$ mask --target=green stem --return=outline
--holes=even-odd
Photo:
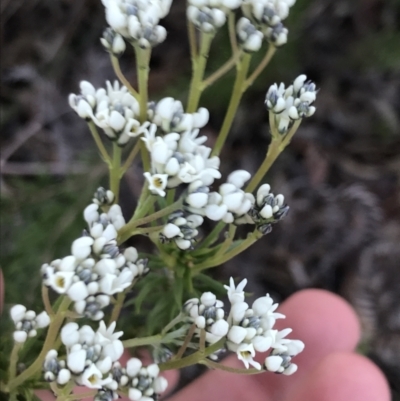
[[[132,86],[126,78],[122,72],[120,68],[119,59],[113,55],[111,53],[111,62],[115,73],[118,78],[121,82],[121,83],[127,87],[129,91],[137,100],[139,99],[139,95],[138,93]]]
[[[149,69],[149,65],[151,54],[151,49],[143,49],[136,45],[134,47],[136,56],[136,60],[139,92],[139,97],[140,113],[139,120],[142,125],[147,119],[148,88]],[[150,157],[144,142],[142,140],[140,144],[143,167],[144,171],[150,171]]]
[[[193,23],[189,20],[187,20],[188,37],[189,39],[190,52],[192,61],[197,57],[197,53],[196,34],[196,29]]]
[[[252,85],[257,78],[266,67],[269,63],[276,51],[276,48],[272,45],[270,45],[267,52],[264,57],[263,59],[254,71],[246,80],[244,84],[244,90],[247,90],[248,87]]]
[[[193,336],[196,329],[196,325],[194,324],[192,324],[185,338],[183,343],[176,354],[173,359],[176,360],[180,360],[188,346],[189,343]]]
[[[121,292],[117,294],[117,297],[116,302],[114,306],[109,320],[109,324],[110,324],[115,321],[117,321],[118,318],[122,309],[123,303],[125,299],[125,292]]]
[[[222,231],[226,224],[222,221],[220,221],[214,228],[211,232],[201,243],[201,245],[195,250],[198,250],[209,247],[211,245],[217,240],[220,233]]]
[[[10,357],[9,370],[8,380],[10,383],[15,379],[16,375],[17,366],[18,360],[18,353],[21,348],[23,344],[21,343],[15,343],[12,350]]]
[[[104,161],[110,166],[111,164],[111,158],[108,153],[101,139],[96,126],[91,120],[88,124],[90,130],[96,144],[99,150]]]
[[[128,223],[119,230],[118,237],[118,242],[121,243],[127,240],[132,234],[138,226],[150,223],[158,219],[168,215],[178,209],[182,206],[182,197],[177,201],[165,208],[148,216],[144,217],[140,219],[136,219],[132,218]]]
[[[209,53],[210,48],[214,34],[201,32],[201,41],[199,54],[192,60],[192,67],[193,73],[191,82],[190,86],[189,97],[187,108],[187,113],[192,113],[196,111],[199,103],[200,97],[204,88],[202,88],[202,82]]]
[[[257,171],[252,178],[250,182],[246,187],[245,192],[253,192],[257,186],[261,181],[281,152],[280,147],[281,140],[273,138],[268,148],[267,154],[263,162]]]
[[[94,390],[87,392],[84,393],[72,394],[69,395],[65,397],[67,398],[61,398],[61,400],[70,401],[81,400],[87,398],[92,398],[97,394],[98,390]]]
[[[161,344],[165,343],[166,344],[174,342],[178,338],[182,338],[186,331],[186,327],[182,327],[172,332],[168,333],[164,335],[160,334],[147,337],[130,339],[123,341],[124,348],[130,348],[142,346]]]
[[[240,51],[236,53],[220,67],[213,73],[202,82],[200,86],[201,90],[202,91],[214,83],[224,75],[236,64],[240,57],[241,57],[242,53]]]
[[[44,285],[42,285],[41,293],[42,295],[42,299],[45,309],[45,310],[50,317],[52,317],[54,314],[51,304],[49,300],[48,289],[49,288]]]
[[[239,51],[237,43],[236,28],[236,19],[235,14],[234,12],[230,12],[228,18],[228,23],[229,37],[232,50],[234,53],[238,53]]]
[[[217,255],[209,260],[200,264],[195,266],[193,270],[193,274],[199,273],[203,270],[220,265],[226,262],[241,253],[248,248],[258,240],[261,234],[255,230],[254,232],[248,235],[248,237],[239,244],[223,255]]]
[[[208,356],[223,348],[224,348],[226,339],[222,338],[217,342],[208,347],[203,351],[198,351],[188,356],[178,360],[173,360],[169,361],[159,364],[160,371],[163,371],[175,369],[179,369],[196,364]]]
[[[19,375],[11,381],[9,383],[9,388],[10,392],[19,386],[25,381],[42,369],[43,362],[48,352],[52,348],[57,337],[61,326],[64,320],[65,314],[71,302],[71,301],[68,297],[64,297],[57,312],[51,322],[48,329],[46,338],[44,344],[40,353],[34,362],[25,370]]]
[[[178,315],[165,326],[161,333],[163,335],[164,335],[177,324],[183,321],[185,317],[181,312],[179,315]]]
[[[113,156],[112,163],[110,169],[110,190],[114,193],[115,199],[115,203],[118,203],[119,194],[119,190],[121,177],[121,159],[122,149],[116,144],[118,143],[113,142]]]
[[[225,142],[232,124],[238,107],[245,89],[244,85],[249,67],[250,66],[251,56],[250,54],[244,54],[241,60],[237,65],[237,72],[235,82],[228,109],[226,113],[225,118],[216,142],[211,155],[214,156],[218,156],[220,153]]]
[[[124,348],[132,348],[142,346],[160,344],[162,341],[163,337],[159,334],[158,335],[148,336],[150,337],[136,338],[130,339],[123,341],[123,344]]]
[[[158,225],[160,226],[149,227],[145,227],[137,228],[133,231],[131,232],[131,236],[138,235],[147,235],[155,233],[160,231],[166,226],[164,225]]]
[[[263,162],[247,186],[244,192],[253,192],[257,186],[261,181],[280,154],[290,142],[290,141],[297,130],[301,122],[301,119],[295,121],[295,122],[289,131],[285,136],[281,136],[279,133],[273,132],[276,130],[274,122],[271,122],[272,140],[268,148],[267,154]],[[274,116],[271,112],[271,117],[274,118]]]
[[[156,201],[156,196],[152,196],[149,192],[147,188],[147,182],[144,187],[140,196],[137,207],[132,218],[132,219],[136,220],[140,219],[148,214],[149,211],[153,208],[154,204]]]
[[[232,224],[229,227],[228,235],[224,242],[223,242],[221,247],[217,254],[218,255],[219,254],[224,255],[225,253],[229,248],[232,244],[237,228],[238,227]]]
[[[261,369],[259,370],[254,368],[250,369],[242,369],[230,367],[210,360],[206,359],[198,362],[201,364],[203,364],[213,369],[221,370],[233,373],[248,375],[253,375],[263,373],[265,373],[265,370]]]
[[[139,139],[131,150],[121,169],[121,176],[123,176],[131,165],[133,161],[138,153],[140,149],[140,139]]]

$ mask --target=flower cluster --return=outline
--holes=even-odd
[[[262,46],[256,37],[260,37],[260,33],[267,41],[278,47],[284,45],[287,41],[288,30],[284,26],[282,21],[288,17],[290,8],[294,5],[295,0],[248,0],[243,2],[242,9],[245,16],[238,21],[238,36],[243,44],[245,50],[253,42],[252,48],[248,51],[256,51]],[[247,32],[247,40],[244,33]]]
[[[202,225],[204,216],[213,221],[222,221],[228,224],[233,223],[237,225],[244,224],[255,224],[258,230],[264,235],[270,233],[272,229],[272,224],[276,223],[286,215],[289,209],[284,203],[284,197],[280,194],[276,196],[270,193],[270,186],[266,184],[261,185],[255,198],[253,194],[245,192],[241,189],[251,176],[246,170],[238,170],[231,173],[227,178],[227,182],[220,185],[218,192],[213,191],[200,180],[196,180],[189,185],[183,206],[185,210],[180,210],[170,215],[167,223],[160,234],[160,239],[164,242],[169,242],[173,240],[180,249],[185,250],[191,248],[198,233],[198,228]]]
[[[200,331],[205,329],[205,342],[212,344],[218,341],[227,335],[229,329],[229,325],[225,318],[225,312],[223,308],[224,305],[222,301],[218,300],[214,294],[210,292],[205,292],[199,299],[195,298],[189,300],[183,305],[183,310],[188,316],[190,321],[196,325],[196,332],[197,336],[200,336]]]
[[[159,236],[162,243],[173,241],[182,250],[186,250],[192,247],[198,232],[197,228],[203,223],[203,217],[195,214],[188,214],[182,210],[178,210],[170,215],[167,222]]]
[[[194,129],[199,129],[203,127],[208,123],[209,117],[209,113],[207,109],[201,106],[195,113],[185,113],[181,102],[171,97],[166,97],[157,102],[150,102],[148,112],[149,121],[155,124],[166,133],[176,132],[181,133],[186,131],[190,131]]]
[[[215,180],[221,177],[219,170],[220,161],[218,157],[210,157],[211,149],[203,144],[208,139],[204,136],[198,137],[199,130],[197,129],[186,131],[180,134],[175,132],[169,133],[163,136],[156,136],[156,125],[152,124],[147,132],[144,133],[143,139],[150,154],[151,160],[151,172],[146,172],[145,176],[149,184],[149,190],[154,194],[161,196],[165,196],[165,188],[174,188],[182,184],[189,184],[199,179],[206,186],[211,185]]]
[[[121,56],[124,52],[126,48],[125,42],[121,35],[117,33],[111,28],[106,28],[103,33],[103,37],[100,39],[101,43],[106,50],[111,54],[116,57]]]
[[[102,129],[109,139],[116,141],[118,145],[123,146],[128,142],[131,137],[136,137],[145,131],[148,123],[141,125],[138,120],[140,110],[138,101],[131,95],[126,87],[115,81],[113,85],[108,81],[106,83],[106,88],[95,89],[92,84],[86,81],[81,81],[80,86],[81,91],[80,95],[70,94],[69,99],[69,104],[76,112],[80,117],[92,122],[97,126]]]
[[[256,200],[252,208],[246,218],[250,217],[256,225],[258,230],[264,235],[270,233],[272,230],[272,224],[274,224],[286,216],[290,207],[284,204],[284,197],[281,193],[275,196],[270,191],[270,184],[264,184],[259,187],[257,193]]]
[[[276,311],[278,304],[274,304],[272,299],[268,294],[255,300],[250,309],[248,304],[244,301],[245,295],[243,290],[248,280],[243,280],[236,288],[232,277],[230,281],[230,286],[225,286],[231,306],[230,312],[227,320],[230,326],[227,336],[228,340],[227,345],[228,349],[237,353],[238,359],[242,360],[247,369],[251,365],[260,370],[262,366],[257,362],[253,360],[257,351],[263,353],[272,349],[271,355],[266,358],[264,364],[265,369],[289,375],[293,373],[297,370],[297,366],[290,363],[290,358],[301,352],[304,348],[304,344],[299,340],[293,340],[285,338],[293,330],[287,329],[279,331],[273,328],[277,318],[278,319],[286,317]],[[281,364],[277,366],[279,361],[276,357],[281,358]],[[287,354],[289,358],[283,358]]]
[[[32,310],[27,310],[25,306],[19,304],[11,307],[10,314],[12,319],[15,325],[15,330],[13,335],[15,342],[20,343],[24,343],[28,337],[34,337],[37,333],[37,329],[44,328],[48,326],[50,322],[50,319],[47,313],[44,311],[38,315]]]
[[[188,0],[187,16],[190,21],[203,32],[208,32],[212,33],[225,24],[227,15],[231,11],[237,9],[241,4],[243,0]]]
[[[226,182],[220,186],[218,192],[210,192],[208,187],[201,186],[201,183],[196,181],[189,186],[189,193],[186,199],[187,209],[193,213],[205,216],[214,221],[218,221],[222,220],[226,223],[241,222],[239,218],[245,215],[252,207],[254,203],[254,197],[251,193],[246,193],[241,189],[246,181],[252,176],[246,170],[238,170],[231,173],[228,177]],[[244,221],[247,223],[252,221]]]
[[[68,323],[61,329],[61,340],[66,350],[66,355],[65,359],[58,358],[58,352],[52,348],[47,354],[43,365],[44,379],[50,382],[56,381],[59,385],[64,385],[72,379],[80,386],[99,390],[95,398],[100,401],[118,399],[117,390],[128,390],[131,401],[144,401],[165,391],[167,384],[166,379],[158,376],[159,372],[159,367],[155,363],[144,368],[138,358],[131,358],[127,363],[126,367],[122,368],[118,360],[122,356],[124,349],[123,345],[119,338],[123,335],[123,332],[114,332],[116,325],[115,321],[107,328],[102,320],[96,332],[88,325],[79,327],[77,323]]]
[[[147,260],[138,259],[138,253],[134,247],[128,247],[122,254],[117,244],[116,239],[118,230],[125,224],[119,205],[115,204],[110,207],[107,213],[99,213],[100,205],[109,204],[114,195],[109,191],[99,188],[95,195],[95,202],[85,208],[84,217],[88,225],[88,231],[84,231],[84,235],[72,242],[71,255],[53,261],[49,264],[43,264],[42,269],[43,281],[45,285],[50,287],[59,294],[66,294],[74,302],[75,312],[95,320],[101,320],[104,315],[102,309],[110,304],[110,296],[122,291],[133,284],[133,280],[148,273]]]
[[[285,337],[293,330],[287,329],[279,331],[274,328],[276,320],[286,317],[276,311],[278,306],[268,294],[255,300],[250,308],[245,301],[244,288],[247,282],[246,278],[236,286],[232,278],[229,286],[225,286],[231,307],[228,315],[226,315],[223,302],[217,299],[212,292],[203,293],[201,297],[188,300],[182,310],[187,314],[189,321],[195,324],[198,337],[201,330],[205,330],[205,341],[212,344],[226,337],[225,348],[235,353],[248,369],[250,365],[257,369],[265,369],[269,371],[289,375],[297,371],[297,365],[290,360],[304,349],[304,344],[299,340],[293,340]],[[263,366],[258,362],[254,360],[256,353],[264,353],[270,350],[270,355],[265,358]]]
[[[166,390],[168,383],[166,379],[159,375],[159,368],[157,364],[151,364],[146,367],[143,366],[141,361],[137,358],[132,358],[126,363],[126,368],[122,368],[119,364],[114,364],[112,375],[115,382],[117,380],[120,388],[128,388],[129,399],[133,401],[151,401],[158,398],[158,396]]]
[[[148,48],[153,47],[165,40],[167,33],[164,27],[158,25],[160,20],[166,16],[169,12],[172,0],[155,0],[151,1],[133,0],[102,0],[104,6],[106,11],[106,19],[111,28],[117,33],[121,35],[129,41],[142,48]]]
[[[293,121],[312,116],[315,112],[316,108],[312,105],[316,98],[317,91],[315,83],[310,81],[306,81],[307,77],[303,74],[296,78],[291,86],[285,89],[285,86],[282,82],[280,85],[274,84],[270,87],[266,95],[265,102],[266,108],[273,114],[274,120],[270,123],[275,125],[280,134],[285,134],[289,129],[293,123]]]

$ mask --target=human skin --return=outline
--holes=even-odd
[[[390,391],[384,375],[370,360],[353,352],[360,338],[359,322],[353,309],[341,298],[327,291],[311,289],[301,291],[295,294],[282,304],[279,311],[288,317],[284,320],[278,320],[277,328],[292,327],[294,332],[289,337],[300,339],[306,344],[305,350],[294,359],[300,369],[291,376],[278,375],[268,372],[252,376],[237,375],[223,371],[209,371],[179,392],[168,397],[168,401],[212,401],[216,400],[245,401],[390,401]],[[178,372],[165,372],[169,382],[169,392],[175,387],[178,379]],[[243,368],[242,364],[234,355],[222,361],[226,365]],[[55,398],[48,392],[37,392],[43,401],[51,401]],[[82,388],[75,391],[88,391]]]

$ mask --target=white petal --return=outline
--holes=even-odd
[[[10,309],[10,314],[13,321],[16,323],[20,321],[25,317],[26,307],[22,305],[19,304],[14,306]]]
[[[68,296],[74,301],[79,301],[83,300],[88,297],[89,293],[86,285],[83,281],[79,281],[71,285],[67,292]]]
[[[73,256],[80,260],[87,258],[90,255],[91,251],[91,246],[94,241],[92,237],[86,236],[87,237],[83,237],[79,238],[72,243],[71,252]]]
[[[207,204],[208,200],[208,194],[206,193],[192,193],[187,196],[186,201],[189,205],[195,208],[202,208]]]
[[[133,262],[133,263],[137,261],[138,257],[138,253],[135,247],[129,247],[124,251],[124,255],[127,261]]]
[[[50,323],[50,318],[47,312],[43,311],[43,312],[36,316],[37,327],[39,328],[43,328],[48,326]]]
[[[68,367],[73,373],[78,374],[82,372],[85,367],[86,353],[87,352],[83,349],[72,352],[67,355],[67,365]]]
[[[272,339],[270,337],[258,336],[257,336],[252,339],[252,343],[254,347],[254,349],[258,352],[265,352],[271,347],[272,343]]]
[[[283,361],[282,357],[281,357],[277,355],[273,355],[266,358],[264,364],[267,370],[273,372],[277,372],[281,366]]]
[[[71,256],[64,257],[61,261],[60,265],[59,266],[59,270],[71,272],[75,270],[75,265],[76,259],[74,256],[70,255]]]
[[[142,366],[142,362],[137,358],[133,358],[129,359],[126,365],[126,371],[129,377],[135,377],[139,372]]]
[[[170,223],[168,223],[163,229],[162,233],[168,238],[173,238],[180,234],[181,232],[180,228],[174,224]]]
[[[24,331],[15,331],[13,334],[14,341],[18,343],[24,343],[26,341],[27,337],[27,333]]]
[[[245,182],[246,182],[251,178],[251,174],[245,170],[237,170],[228,175],[227,182],[233,184],[236,188],[240,188],[239,189],[243,187]]]
[[[230,329],[227,336],[229,340],[236,344],[238,344],[242,343],[242,342],[246,336],[247,332],[245,328],[238,326],[233,325]]]
[[[273,211],[271,206],[267,204],[261,209],[260,214],[264,219],[268,219],[272,217],[273,215]]]
[[[79,339],[79,335],[78,331],[79,327],[77,323],[73,322],[70,322],[63,326],[62,330],[61,331],[61,339],[62,343],[68,347],[70,347],[75,344],[78,343]]]
[[[207,205],[205,211],[206,216],[211,220],[218,221],[222,219],[228,210],[226,205],[217,206],[219,205],[211,204],[213,205]]]
[[[69,381],[71,377],[71,373],[67,368],[66,370],[65,368],[60,370],[57,376],[57,383],[61,385],[64,385],[69,382]]]
[[[200,299],[201,303],[207,307],[213,306],[215,304],[216,300],[216,295],[211,292],[206,292],[202,294]]]
[[[217,321],[211,326],[210,330],[213,335],[221,337],[225,336],[228,332],[229,328],[229,325],[227,321],[223,319],[221,319]]]

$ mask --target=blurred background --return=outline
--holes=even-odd
[[[392,386],[394,400],[400,400],[400,0],[298,0],[285,24],[289,29],[289,43],[279,50],[268,68],[249,90],[237,114],[227,146],[221,156],[224,176],[234,169],[243,168],[253,173],[264,157],[269,141],[267,112],[262,104],[269,84],[282,81],[288,84],[303,72],[320,87],[315,116],[303,122],[291,145],[278,160],[266,177],[274,192],[284,194],[291,209],[289,215],[249,251],[211,273],[223,281],[232,275],[249,278],[251,290],[257,295],[268,293],[280,301],[299,289],[310,287],[324,288],[342,295],[356,308],[363,326],[362,350],[383,369]],[[38,271],[42,263],[68,254],[71,242],[83,228],[82,211],[99,184],[107,185],[107,172],[97,155],[86,125],[68,106],[67,95],[78,91],[79,80],[86,79],[98,87],[114,77],[108,55],[100,45],[99,38],[106,25],[101,0],[3,0],[0,7],[2,27],[1,89],[1,262],[6,284],[6,304],[21,303],[40,310],[40,277]],[[168,30],[167,41],[154,49],[151,65],[150,95],[155,100],[167,95],[185,100],[191,71],[186,34],[184,0],[175,0],[169,15],[162,23]],[[232,86],[233,72],[204,93],[201,103],[210,109],[212,117],[205,130],[211,146],[221,124]],[[133,167],[124,178],[121,203],[125,213],[131,213],[141,187],[141,176]],[[212,48],[208,70],[213,70],[231,56],[227,37],[221,32]],[[131,83],[136,80],[132,52],[128,49],[121,59],[122,69]]]

